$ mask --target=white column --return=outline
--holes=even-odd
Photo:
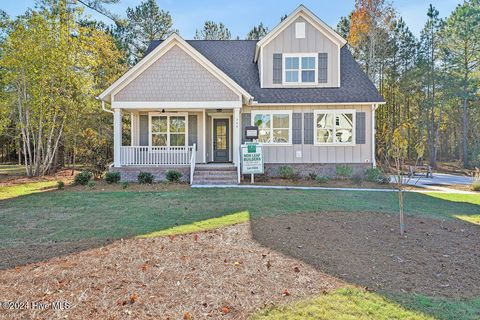
[[[240,145],[240,108],[234,108],[233,119],[233,161],[235,165],[240,165],[236,162],[238,162],[238,156]]]
[[[207,116],[206,111],[207,110],[203,109],[203,163],[205,163],[207,162],[206,158],[207,142],[206,136],[207,128]]]
[[[113,124],[114,128],[113,133],[114,137],[114,166],[116,167],[120,167],[121,165],[121,157],[122,135],[122,114],[121,109],[117,108],[115,109],[114,110],[114,119]]]
[[[372,156],[372,163],[373,167],[376,167],[375,148],[376,148],[375,143],[376,145],[375,136],[375,115],[376,105],[372,105],[371,112],[371,133],[372,153],[371,158]]]

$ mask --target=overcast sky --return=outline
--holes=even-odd
[[[231,31],[233,37],[239,36],[243,38],[253,26],[261,22],[265,23],[271,30],[279,21],[280,16],[292,12],[301,2],[333,28],[335,28],[341,16],[347,16],[353,9],[355,1],[337,0],[305,0],[300,2],[283,0],[242,0],[232,1],[210,0],[157,0],[160,8],[169,11],[173,17],[174,27],[179,30],[182,37],[186,39],[192,39],[196,29],[201,27],[206,19],[224,23]],[[434,1],[412,0],[397,0],[392,3],[414,34],[418,36],[426,20],[426,14],[429,4],[433,2],[442,17],[448,16],[462,0],[440,0]],[[34,7],[35,0],[0,0],[0,8],[13,17],[20,14],[30,7]],[[134,7],[143,1],[139,0],[121,0],[118,4],[108,5],[109,10],[123,16],[127,7]],[[93,12],[87,10],[94,18],[104,19]]]

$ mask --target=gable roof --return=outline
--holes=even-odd
[[[247,101],[251,100],[252,96],[243,88],[238,83],[233,80],[219,68],[210,60],[200,53],[182,38],[178,34],[174,33],[162,42],[158,42],[155,47],[149,46],[148,50],[148,54],[133,67],[129,70],[121,77],[111,85],[103,92],[98,96],[102,101],[111,102],[111,95],[119,91],[155,62],[166,52],[173,46],[177,45],[209,71],[231,89],[236,92]]]
[[[339,48],[343,47],[347,42],[344,38],[339,35],[339,34],[307,8],[303,5],[300,5],[290,14],[275,27],[264,37],[257,43],[255,51],[255,56],[254,61],[256,62],[259,55],[260,49],[266,45],[271,41],[294,21],[299,17],[303,18],[328,38],[339,46]]]
[[[341,47],[341,84],[339,88],[261,88],[258,67],[254,60],[254,56],[258,41],[254,40],[188,40],[187,43],[194,48],[245,90],[254,98],[254,103],[289,104],[314,104],[337,103],[384,103],[383,98],[352,56],[347,46]],[[146,59],[163,41],[153,41],[148,48]]]

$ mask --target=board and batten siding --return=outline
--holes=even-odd
[[[150,66],[118,92],[114,96],[116,102],[153,102],[160,101],[164,102],[183,101],[239,101],[240,96],[229,88],[209,71],[178,46],[174,46]]]
[[[259,68],[263,68],[263,76],[262,87],[267,88],[273,88],[284,87],[287,85],[277,84],[273,84],[273,55],[280,53],[313,53],[317,55],[322,52],[327,53],[328,59],[327,82],[321,83],[315,86],[322,87],[338,87],[339,75],[339,47],[332,41],[316,28],[302,18],[303,17],[299,17],[294,21],[280,33],[270,42],[263,48],[259,62]],[[297,39],[295,36],[295,22],[305,22],[305,38]]]
[[[132,111],[133,116],[132,119],[135,119],[136,123],[132,123],[132,128],[136,128],[131,131],[131,136],[132,146],[148,146],[148,134],[149,136],[148,127],[148,112],[142,112]],[[195,117],[188,117],[194,115],[195,115],[197,123],[196,124],[196,129],[197,133],[196,140],[197,145],[196,162],[201,164],[203,161],[203,150],[204,146],[203,139],[203,112],[199,111],[186,111],[188,114],[187,118],[191,119],[195,118]],[[160,111],[151,111],[156,113],[161,112]]]
[[[332,105],[325,106],[274,106],[270,107],[266,106],[258,107],[243,106],[242,113],[251,113],[252,111],[269,110],[293,110],[293,113],[314,113],[315,110],[329,110],[354,109],[358,112],[365,112],[365,144],[357,144],[353,146],[327,146],[311,144],[271,145],[264,145],[264,163],[297,163],[301,164],[316,163],[372,163],[372,143],[371,138],[372,116],[371,105]],[[301,157],[297,157],[297,151],[301,151]],[[302,128],[305,128],[305,123],[302,123]],[[302,116],[302,122],[306,118]]]

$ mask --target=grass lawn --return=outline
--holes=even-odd
[[[25,166],[23,165],[0,165],[0,176],[4,175],[5,176],[18,176],[25,175]]]
[[[110,192],[88,191],[58,191],[31,193],[56,185],[56,180],[29,184],[0,187],[0,222],[0,247],[6,248],[26,244],[48,243],[53,241],[66,242],[87,239],[116,239],[134,236],[148,237],[201,231],[245,221],[249,218],[306,212],[344,211],[349,212],[368,211],[390,213],[397,213],[398,208],[397,195],[391,192],[382,192],[252,189],[192,189],[184,188],[161,192],[144,192],[126,191]],[[398,318],[421,319],[430,319],[427,314],[439,319],[477,319],[480,311],[480,299],[463,300],[437,299],[417,295],[391,296],[387,294],[381,295],[358,290],[346,289],[282,309],[268,310],[258,315],[258,319],[310,319],[317,319],[316,315],[343,315],[340,319],[394,319]],[[480,221],[480,197],[474,194],[406,193],[406,213],[413,215],[426,216],[438,219],[462,219],[474,223]]]

